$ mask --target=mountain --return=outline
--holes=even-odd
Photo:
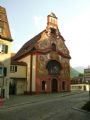
[[[84,72],[85,67],[81,66],[77,67],[74,67],[75,70],[81,73],[85,73]]]
[[[81,73],[79,72],[75,69],[71,67],[70,72],[70,76],[71,78],[76,77]]]

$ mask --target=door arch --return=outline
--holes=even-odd
[[[51,84],[51,88],[53,93],[57,92],[58,90],[58,86],[57,79],[52,79]]]

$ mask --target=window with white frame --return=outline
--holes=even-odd
[[[17,66],[15,65],[11,65],[10,68],[10,72],[17,72]]]
[[[8,51],[8,45],[0,44],[0,53],[6,53],[7,55]]]

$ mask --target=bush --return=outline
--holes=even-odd
[[[90,101],[88,101],[82,108],[83,110],[90,111]]]

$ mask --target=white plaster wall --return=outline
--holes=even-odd
[[[17,81],[17,85],[16,88],[17,86],[16,91],[17,89],[16,93],[17,95],[21,94],[24,94],[24,91],[26,91],[26,81],[22,80],[24,81],[18,79]]]
[[[29,55],[19,60],[20,61],[22,61],[26,63],[27,65],[27,92],[31,91],[30,90],[30,67],[31,65],[30,64],[31,56]]]
[[[17,65],[17,72],[12,72],[10,73],[10,77],[15,78],[26,78],[26,73],[27,69],[26,71],[27,67],[25,66],[23,66]]]

